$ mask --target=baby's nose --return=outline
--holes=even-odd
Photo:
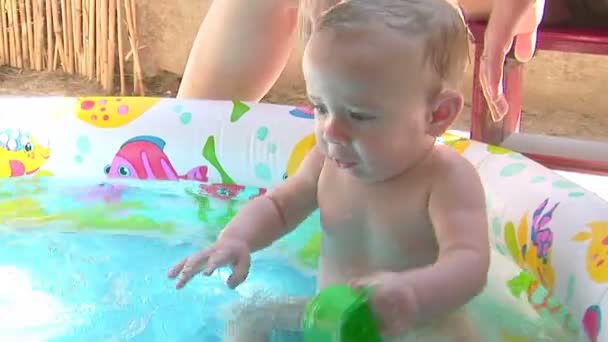
[[[332,118],[325,122],[324,130],[323,135],[324,133],[324,138],[327,143],[338,144],[342,145],[347,143],[350,139],[347,128],[344,123],[339,120]]]

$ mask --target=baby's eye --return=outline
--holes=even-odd
[[[350,115],[352,119],[359,121],[369,121],[375,119],[375,117],[371,116],[371,115],[359,113],[351,112]]]
[[[319,115],[323,115],[327,114],[327,108],[323,105],[318,105],[314,104],[313,107],[314,113]]]

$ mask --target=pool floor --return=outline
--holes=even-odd
[[[176,292],[174,282],[165,277],[170,265],[197,249],[189,244],[170,245],[158,239],[120,235],[107,235],[96,233],[70,233],[18,232],[0,234],[0,245],[4,247],[0,253],[0,335],[3,341],[197,341],[211,342],[219,341],[224,328],[224,311],[232,304],[252,296],[310,295],[314,292],[315,282],[314,276],[306,275],[275,255],[255,255],[249,279],[235,290],[228,289],[223,282],[230,271],[222,269],[211,277],[197,277],[184,289]]]
[[[200,342],[220,342],[231,307],[241,302],[267,297],[310,296],[314,294],[316,281],[314,271],[319,239],[319,223],[318,210],[293,232],[263,251],[253,255],[252,266],[248,279],[235,290],[228,289],[225,283],[230,271],[222,268],[211,277],[198,276],[181,291],[175,290],[175,281],[166,278],[167,271],[184,257],[214,241],[221,229],[250,197],[259,195],[261,189],[234,187],[204,187],[189,183],[93,180],[67,180],[53,177],[0,180],[0,342],[81,342],[85,341]],[[511,295],[505,284],[521,271],[510,259],[493,251],[488,286],[471,304],[488,342],[503,342],[504,330],[513,336],[542,336],[544,328],[555,325],[538,317],[529,305]]]
[[[25,190],[26,182],[0,182],[0,192],[16,187],[21,189],[20,195],[0,196],[0,341],[5,342],[49,341],[56,342],[109,341],[189,341],[212,342],[220,341],[230,306],[255,296],[310,296],[315,290],[315,276],[297,266],[278,246],[254,255],[251,272],[246,282],[232,291],[224,283],[230,271],[222,268],[211,277],[196,277],[185,289],[175,291],[175,282],[166,277],[169,268],[184,257],[209,243],[219,230],[209,222],[221,219],[229,205],[220,201],[211,204],[206,200],[204,220],[200,215],[200,202],[158,183],[155,188],[130,187],[130,193],[113,202],[106,199],[113,192],[81,201],[82,195],[108,188],[108,184],[89,182],[79,184],[30,180],[31,190]],[[88,221],[82,215],[72,215],[76,209],[97,216],[99,208],[108,208],[114,205],[124,209],[101,214],[114,215],[115,225],[128,215],[125,210],[137,211],[142,224],[168,222],[171,230],[164,226],[139,227],[140,231],[133,231],[133,227],[107,227],[108,222]],[[10,206],[11,201],[22,204],[20,208]],[[125,206],[130,200],[141,205]],[[91,222],[98,226],[85,226]]]

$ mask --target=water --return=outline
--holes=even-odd
[[[188,195],[189,189],[196,189],[193,184],[91,181],[33,178],[0,182],[0,320],[1,341],[192,341],[213,342],[221,340],[227,313],[231,306],[254,296],[311,296],[315,289],[315,275],[298,261],[295,245],[304,235],[289,237],[283,242],[253,256],[251,272],[246,282],[233,291],[224,285],[230,270],[221,269],[210,277],[197,277],[184,289],[176,291],[174,282],[165,277],[169,268],[184,257],[212,242],[223,225],[243,203],[240,199],[229,201]],[[315,221],[312,217],[301,231],[315,232]],[[241,194],[256,193],[256,189],[245,189]]]
[[[175,291],[175,282],[166,277],[167,271],[182,258],[210,244],[248,198],[261,194],[261,189],[236,187],[210,187],[201,189],[199,185],[186,182],[110,181],[106,179],[84,180],[53,178],[23,178],[0,181],[0,341],[5,342],[157,341],[185,341],[210,342],[221,341],[231,306],[265,296],[312,296],[316,290],[314,272],[319,239],[319,219],[317,211],[293,232],[263,251],[253,255],[251,271],[247,280],[234,291],[224,285],[230,271],[224,267],[210,277],[197,276],[183,290]],[[530,340],[557,341],[561,339],[545,338],[546,331],[555,329],[555,324],[537,315],[526,302],[511,295],[506,285],[520,270],[513,262],[493,251],[487,290],[470,303],[474,319],[483,329],[484,341],[517,341],[524,336]]]

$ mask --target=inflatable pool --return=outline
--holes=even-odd
[[[312,215],[295,231],[271,247],[255,255],[250,278],[235,291],[228,290],[223,282],[228,273],[224,270],[209,278],[200,277],[179,293],[165,276],[169,267],[184,256],[214,240],[221,229],[248,199],[259,195],[293,174],[314,143],[312,114],[307,108],[228,101],[192,101],[152,98],[95,97],[91,98],[0,98],[0,324],[1,341],[218,341],[224,330],[225,311],[232,304],[258,296],[312,295],[315,291],[315,271],[320,237],[318,212]],[[448,144],[471,161],[479,171],[486,189],[493,256],[489,282],[485,291],[473,301],[478,316],[494,326],[494,341],[537,341],[542,335],[538,332],[551,324],[586,341],[608,341],[608,331],[603,320],[608,309],[608,202],[517,153],[466,139],[448,132],[437,143]]]

